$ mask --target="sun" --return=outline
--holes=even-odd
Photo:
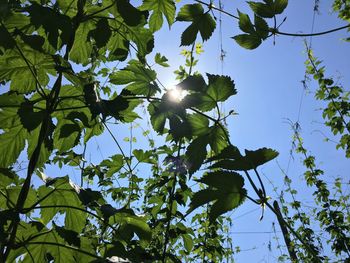
[[[175,86],[168,89],[167,92],[169,96],[169,100],[176,103],[180,103],[183,99],[188,93],[187,91],[177,86]]]

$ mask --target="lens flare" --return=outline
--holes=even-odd
[[[173,102],[178,103],[182,101],[184,97],[188,94],[188,92],[177,86],[176,86],[169,89],[168,90],[169,99]]]

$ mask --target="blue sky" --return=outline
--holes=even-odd
[[[285,170],[292,179],[295,187],[300,188],[299,197],[306,205],[311,199],[310,192],[302,183],[303,169],[299,155],[295,154],[293,160],[290,156],[291,144],[293,132],[287,120],[294,122],[299,121],[302,128],[301,134],[304,139],[306,148],[317,157],[316,163],[324,170],[330,181],[337,176],[342,176],[346,179],[349,160],[344,159],[342,150],[337,151],[333,143],[324,141],[324,137],[319,131],[333,139],[331,132],[322,124],[321,111],[322,103],[315,101],[312,94],[316,87],[315,82],[310,82],[309,90],[304,91],[301,82],[304,77],[306,56],[303,38],[277,36],[275,46],[272,38],[265,41],[258,49],[251,51],[239,47],[231,37],[240,33],[236,20],[222,14],[222,42],[226,55],[224,62],[220,63],[220,36],[218,27],[209,41],[204,43],[204,52],[199,58],[199,63],[196,69],[203,74],[207,73],[229,75],[234,79],[238,93],[223,106],[226,112],[232,109],[239,114],[230,118],[228,124],[232,142],[242,150],[247,149],[253,150],[262,147],[269,147],[281,152],[276,161],[272,161],[260,168],[269,195],[275,198],[276,196],[266,178],[272,181],[279,191],[283,189],[283,175],[279,167]],[[276,262],[279,252],[273,239],[272,224],[277,219],[266,210],[264,219],[259,221],[261,210],[255,205],[248,201],[234,211],[228,213],[234,221],[230,231],[235,246],[240,246],[243,251],[236,255],[236,262]],[[316,56],[323,60],[329,76],[341,77],[340,81],[345,86],[349,84],[350,52],[349,44],[341,40],[349,35],[344,29],[343,31],[312,38],[312,45]],[[160,80],[167,86],[176,83],[173,72],[184,62],[184,58],[179,55],[182,49],[180,45],[180,36],[187,23],[175,23],[170,32],[165,29],[156,34],[156,50],[169,59],[170,68],[156,68]],[[280,20],[287,16],[287,20],[279,29],[284,32],[305,33],[311,32],[313,15],[313,1],[300,1],[291,1]],[[118,152],[117,147],[107,134],[90,141],[86,159],[96,164],[103,159]],[[320,15],[315,16],[314,33],[345,25],[331,11],[330,1],[320,1]],[[236,9],[251,14],[244,1],[223,1],[224,9],[236,15]],[[73,181],[79,183],[80,171],[69,169],[65,171],[50,168],[46,170],[49,176],[63,176],[62,172],[70,174]],[[130,135],[130,125],[110,125],[118,141]],[[142,149],[146,145],[139,128],[134,128],[134,134],[138,141],[133,147]],[[122,142],[123,146],[129,149],[129,143]],[[272,242],[272,250],[267,249],[270,241]],[[279,227],[276,222],[276,229],[280,238]],[[181,3],[188,3],[193,1],[181,1]],[[219,18],[219,13],[215,12],[216,17]],[[248,192],[254,197],[253,191]],[[218,7],[218,1],[213,2]],[[138,121],[143,125],[142,120]]]

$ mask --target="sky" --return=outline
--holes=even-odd
[[[311,201],[310,190],[306,189],[302,181],[304,168],[301,163],[301,157],[297,154],[290,155],[293,132],[288,121],[294,122],[298,121],[302,128],[301,132],[306,148],[317,157],[316,163],[325,171],[331,182],[334,177],[341,176],[348,180],[347,169],[350,163],[344,157],[342,150],[336,151],[334,142],[324,142],[324,135],[332,137],[330,130],[324,127],[321,112],[322,103],[315,101],[313,94],[316,87],[315,82],[310,82],[308,90],[304,90],[301,82],[304,77],[305,69],[304,62],[306,58],[304,41],[309,39],[281,36],[276,37],[275,46],[271,37],[255,50],[246,50],[237,45],[231,37],[240,34],[237,21],[222,14],[222,35],[218,25],[210,41],[204,43],[204,53],[200,55],[197,70],[202,73],[220,74],[229,75],[235,82],[238,94],[224,104],[223,108],[227,113],[232,109],[239,114],[229,118],[228,127],[231,137],[231,142],[241,150],[247,149],[251,150],[267,147],[277,150],[280,154],[278,158],[260,168],[268,194],[273,198],[277,198],[272,188],[277,187],[279,191],[283,189],[283,169],[293,180],[293,185],[300,190],[299,197],[305,205]],[[277,236],[281,239],[280,230],[275,218],[269,211],[265,211],[264,219],[259,221],[261,209],[248,201],[237,209],[228,213],[233,221],[230,233],[234,246],[240,246],[242,251],[235,255],[236,262],[275,262],[279,254],[274,237],[272,225],[276,221]],[[290,2],[283,15],[278,18],[281,22],[286,15],[287,20],[279,29],[284,32],[297,33],[319,32],[344,25],[331,11],[330,1],[320,1],[320,13],[315,16],[313,29],[313,1],[294,0]],[[349,85],[350,77],[348,73],[350,66],[350,44],[341,40],[349,35],[345,30],[324,36],[311,38],[315,56],[323,60],[329,75],[339,77],[344,86]],[[156,50],[169,59],[170,68],[157,68],[158,77],[165,86],[177,84],[173,72],[185,61],[181,55],[180,36],[187,23],[176,22],[169,31],[166,27],[156,34]],[[92,139],[87,150],[87,160],[96,163],[119,152],[108,135]],[[122,146],[129,150],[129,143],[122,140],[130,135],[130,125],[113,125],[111,128]],[[236,9],[251,14],[245,1],[228,1],[222,0],[225,11],[236,14]],[[142,148],[146,145],[139,128],[132,128],[137,141],[133,148]],[[63,172],[69,173],[72,180],[79,184],[81,173],[73,168]],[[64,176],[57,168],[48,167],[45,172],[50,176]],[[226,55],[223,62],[220,61],[220,40]],[[140,119],[139,124],[151,128]],[[180,4],[191,3],[194,1],[181,1]],[[255,196],[248,186],[248,194]],[[156,139],[156,134],[152,131],[151,136]],[[219,6],[218,1],[214,1],[215,6]],[[215,12],[215,16],[219,19],[219,13]],[[269,242],[273,243],[270,251]]]

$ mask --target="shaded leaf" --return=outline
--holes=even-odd
[[[142,23],[143,21],[146,17],[147,12],[143,12],[139,10],[135,7],[127,0],[118,0],[117,5],[117,7],[118,11],[127,25],[132,26],[136,26]]]

